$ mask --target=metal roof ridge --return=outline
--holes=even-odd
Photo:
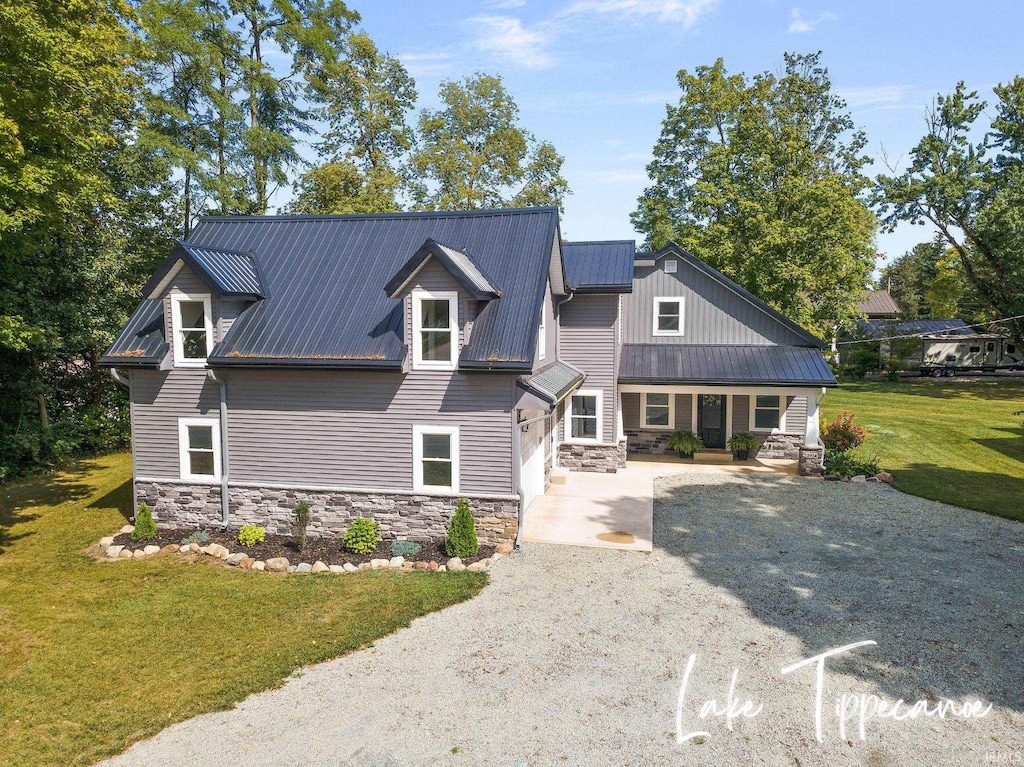
[[[537,206],[537,207],[436,211],[399,211],[388,213],[358,214],[293,214],[202,216],[196,222],[287,222],[349,220],[394,220],[418,218],[481,217],[508,215],[520,215],[550,213],[558,213],[557,206]]]

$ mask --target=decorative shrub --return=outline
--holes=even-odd
[[[821,436],[823,444],[827,450],[844,452],[864,444],[866,434],[865,430],[854,422],[854,414],[847,412],[840,412],[831,423],[827,424]]]
[[[181,546],[189,545],[197,543],[202,544],[207,544],[210,540],[209,534],[204,531],[195,531],[181,541]]]
[[[408,541],[395,541],[390,548],[391,556],[400,556],[407,557],[416,555],[421,551],[422,547],[419,543]]]
[[[455,557],[464,558],[476,555],[479,549],[479,545],[475,530],[475,522],[467,499],[460,498],[448,529],[445,550],[449,557]]]
[[[157,535],[157,528],[152,516],[151,512],[147,505],[143,502],[136,516],[134,528],[131,537],[133,541],[147,541],[155,539]]]
[[[758,441],[755,435],[749,432],[739,432],[731,436],[726,444],[731,451],[738,452],[756,450],[759,446]]]
[[[872,476],[878,473],[880,469],[877,461],[869,459],[860,459],[848,451],[826,449],[824,456],[824,474],[847,478],[859,475]]]
[[[297,547],[300,551],[304,549],[306,541],[306,532],[310,518],[310,508],[308,502],[303,500],[296,504],[293,511],[296,529],[296,541]]]
[[[248,547],[265,542],[266,535],[265,530],[262,526],[245,525],[241,527],[238,533],[238,541],[241,546]]]
[[[694,432],[689,430],[677,430],[670,435],[666,443],[668,448],[683,455],[691,456],[705,447],[700,436]]]
[[[345,549],[354,554],[367,554],[374,551],[380,539],[380,525],[370,517],[360,517],[353,521],[352,525],[345,532],[343,542]]]

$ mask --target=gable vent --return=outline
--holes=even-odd
[[[664,263],[664,271],[667,273],[677,273],[678,261],[675,259],[666,259]]]

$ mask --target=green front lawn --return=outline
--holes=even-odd
[[[486,584],[486,575],[474,573],[363,573],[340,576],[289,576],[254,573],[166,556],[105,564],[78,552],[123,525],[130,505],[130,456],[120,454],[83,462],[67,473],[0,488],[0,722],[0,765],[86,764],[115,753],[169,725],[204,712],[227,708],[250,694],[282,683],[295,669],[358,649],[426,614],[472,597]]]
[[[860,425],[873,424],[896,432],[881,459],[882,466],[893,473],[898,487],[905,492],[971,509],[1024,521],[1024,430],[1020,425],[1024,417],[1011,415],[1013,411],[1024,409],[1024,381],[994,378],[970,382],[958,379],[911,379],[900,382],[871,382],[845,383],[827,393],[821,407],[828,420],[841,411],[854,412]]]

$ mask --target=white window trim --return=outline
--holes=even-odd
[[[456,369],[459,352],[458,293],[453,291],[444,291],[434,292],[421,289],[414,289],[411,294],[413,365],[413,370],[442,370],[451,371]],[[447,300],[449,304],[449,324],[452,337],[450,361],[422,360],[422,342],[421,338],[422,324],[421,304],[422,300]]]
[[[171,304],[172,343],[175,367],[206,367],[208,357],[212,349],[213,341],[212,302],[210,294],[187,294],[180,292],[172,292],[170,296]],[[206,334],[206,357],[201,359],[185,358],[183,348],[181,331],[182,327],[180,313],[180,303],[185,302],[201,302],[204,306],[204,318]]]
[[[459,492],[460,455],[459,446],[459,428],[455,427],[424,425],[413,425],[413,478],[414,492],[454,494]],[[423,435],[446,435],[450,437],[451,443],[452,487],[425,485],[423,479]]]
[[[684,336],[685,299],[683,296],[661,296],[653,298],[652,331],[654,336]],[[659,330],[658,326],[659,310],[659,305],[664,302],[677,302],[679,305],[679,328],[677,331],[665,330]]]
[[[545,298],[541,308],[540,317],[540,323],[538,341],[538,360],[543,361],[546,357],[546,309],[547,301],[545,294]]]
[[[671,274],[677,273],[678,269],[678,260],[673,258],[667,258],[664,262],[664,272]]]
[[[221,476],[220,422],[218,418],[178,418],[179,457],[180,479],[187,481],[210,482],[220,481]],[[190,472],[188,430],[189,426],[211,426],[214,475],[195,475]]]
[[[786,430],[785,423],[787,394],[779,394],[765,393],[758,395],[750,395],[749,402],[749,431],[757,433],[785,433]],[[757,396],[777,396],[779,400],[779,426],[768,429],[755,427],[756,411],[756,400]]]
[[[567,399],[564,416],[565,426],[565,442],[575,444],[597,444],[602,443],[603,435],[603,392],[599,390],[587,390],[581,389],[573,392]],[[572,433],[572,399],[578,396],[589,396],[596,397],[596,403],[595,408],[597,416],[596,421],[596,439],[582,438],[573,438]]]
[[[667,426],[651,425],[647,423],[648,392],[644,392],[641,396],[641,428],[655,430],[674,430],[675,418],[675,395],[667,392],[650,392],[657,394],[668,394],[668,403],[669,417]]]

